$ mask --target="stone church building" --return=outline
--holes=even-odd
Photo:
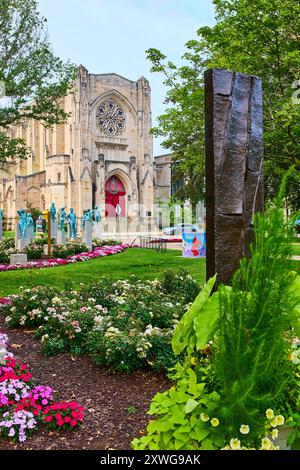
[[[66,112],[70,114],[67,123],[47,129],[37,121],[27,121],[11,130],[12,137],[22,137],[31,149],[31,155],[27,160],[11,165],[7,171],[0,174],[0,204],[3,209],[7,228],[14,228],[16,211],[21,208],[29,208],[49,209],[52,200],[58,209],[65,206],[67,210],[73,207],[79,218],[85,209],[101,206],[102,218],[106,231],[110,231],[109,224],[115,225],[115,207],[119,204],[121,208],[121,219],[134,231],[148,227],[150,222],[154,222],[154,202],[160,195],[160,185],[156,181],[156,166],[153,159],[152,138],[149,132],[151,127],[151,90],[148,81],[143,77],[136,81],[129,80],[116,74],[92,74],[84,67],[80,65],[73,93],[62,99],[62,106]]]

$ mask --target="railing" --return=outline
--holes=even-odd
[[[167,244],[166,240],[153,236],[139,236],[134,239],[134,240],[131,245],[132,246],[134,245],[137,240],[139,240],[139,247],[141,248],[145,248],[154,250],[158,252],[162,252],[167,250]]]

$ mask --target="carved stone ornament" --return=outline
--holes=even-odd
[[[102,135],[114,136],[122,134],[125,129],[126,117],[124,110],[114,101],[110,99],[101,104],[98,108],[96,114],[97,126],[100,131]]]

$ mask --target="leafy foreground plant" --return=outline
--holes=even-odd
[[[256,215],[254,223],[255,241],[251,248],[251,257],[243,259],[230,287],[221,285],[216,293],[211,295],[215,282],[215,278],[210,279],[176,329],[172,343],[175,354],[186,353],[184,365],[177,365],[174,376],[178,383],[168,391],[154,397],[149,412],[160,417],[148,425],[148,434],[140,439],[135,439],[132,444],[135,449],[248,449],[252,448],[277,449],[278,426],[283,426],[287,415],[296,409],[299,398],[295,393],[297,369],[289,357],[292,348],[291,341],[294,334],[299,334],[300,300],[300,278],[290,270],[290,243],[288,231],[283,219],[280,194],[274,207],[269,207],[264,215]]]

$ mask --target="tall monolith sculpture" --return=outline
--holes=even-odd
[[[263,211],[263,128],[262,105],[262,82],[258,77],[219,69],[209,69],[205,74],[206,153],[206,194],[207,266],[207,278],[218,273],[218,282],[229,283],[239,264],[239,260],[247,254],[247,248],[252,238],[252,219],[255,211]]]

